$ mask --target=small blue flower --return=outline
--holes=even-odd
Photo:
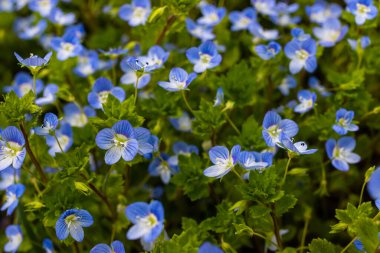
[[[38,135],[44,136],[49,135],[54,135],[55,130],[58,125],[59,121],[57,116],[53,113],[46,113],[44,117],[44,120],[42,125],[43,126],[34,128],[35,133]]]
[[[352,49],[352,50],[357,51],[359,47],[362,49],[364,49],[368,47],[371,43],[371,41],[369,37],[367,36],[362,36],[364,37],[360,37],[358,40],[352,39],[347,39],[347,40],[349,44]]]
[[[10,166],[3,170],[0,170],[0,190],[4,190],[15,183],[19,178],[20,173],[20,169],[16,170],[11,166]]]
[[[216,37],[215,36],[212,32],[212,27],[208,27],[204,25],[201,25],[196,23],[192,20],[190,18],[186,18],[186,27],[189,33],[194,37],[199,39],[203,41],[212,40]]]
[[[301,20],[300,16],[292,17],[291,14],[297,11],[299,7],[300,6],[296,3],[292,4],[287,4],[283,2],[281,2],[277,4],[276,9],[276,15],[274,15],[270,16],[271,20],[276,24],[283,27],[287,26],[291,26],[296,24],[300,22]]]
[[[162,204],[158,201],[154,200],[149,204],[142,202],[136,202],[132,204],[128,205],[125,211],[126,216],[134,225],[128,230],[127,235],[127,239],[132,240],[141,238],[143,242],[150,243],[154,242],[161,233],[164,228],[164,210]]]
[[[17,96],[21,98],[25,95],[31,90],[33,91],[33,77],[27,73],[25,72],[18,72],[15,76],[13,84],[10,88],[15,92]],[[40,79],[36,79],[36,93],[38,94],[42,91],[43,87],[43,83]]]
[[[95,82],[93,86],[92,90],[88,95],[88,101],[91,106],[96,109],[103,109],[103,104],[106,103],[108,98],[109,94],[111,94],[121,102],[125,100],[125,92],[122,88],[118,87],[113,87],[113,86],[112,82],[108,79],[103,77],[99,77]]]
[[[159,141],[158,137],[154,135],[150,135],[149,140],[148,138],[148,143],[152,145],[153,148],[151,153],[147,153],[143,155],[146,159],[152,159],[153,155],[153,153],[157,152],[159,149]],[[137,137],[138,139],[139,137],[139,136]],[[139,139],[137,140],[140,141]]]
[[[22,18],[17,18],[14,24],[14,28],[15,32],[20,39],[25,40],[30,40],[42,35],[47,27],[47,23],[45,19],[37,20],[35,16],[28,16],[30,17]]]
[[[90,252],[91,253],[125,253],[125,250],[123,245],[121,241],[116,240],[111,243],[111,247],[106,244],[98,244],[91,249]]]
[[[128,57],[130,58],[123,59],[120,64],[121,69],[126,73],[121,77],[120,82],[123,84],[128,84],[126,85],[133,84],[135,87],[138,79],[137,87],[138,89],[142,89],[143,88],[150,82],[151,76],[150,74],[146,73],[140,74],[142,75],[138,78],[137,72],[140,71],[144,71],[145,64],[143,66],[141,58],[135,57]]]
[[[264,129],[262,131],[263,137],[266,143],[269,147],[274,147],[277,143],[277,146],[280,142],[280,134],[283,133],[287,135],[290,138],[294,137],[298,132],[299,129],[297,124],[294,121],[287,119],[282,120],[279,114],[274,111],[270,111],[265,114],[263,122],[263,127]]]
[[[57,95],[56,95],[59,89],[57,85],[55,84],[47,84],[43,91],[43,96],[39,98],[36,99],[35,102],[37,105],[41,106],[54,103],[56,101]],[[37,83],[37,95],[39,89]],[[37,81],[38,83],[38,80]]]
[[[316,27],[312,30],[314,34],[319,40],[318,44],[324,47],[331,47],[335,45],[338,42],[342,40],[348,31],[348,26],[342,26],[339,20],[337,19],[328,19],[327,21],[323,23],[322,27]]]
[[[322,24],[327,20],[331,18],[337,19],[341,16],[342,10],[341,6],[335,3],[329,3],[323,0],[318,0],[320,1],[315,1],[315,3],[311,6],[306,6],[305,10],[308,17],[309,17],[310,21],[315,23]]]
[[[356,125],[351,123],[353,119],[354,115],[354,111],[347,111],[346,109],[342,108],[336,112],[336,124],[333,125],[333,127],[334,131],[340,135],[344,135],[347,134],[348,131],[358,131],[359,127]]]
[[[22,234],[21,227],[18,225],[8,225],[5,230],[6,237],[7,237],[9,241],[4,245],[4,251],[7,252],[15,253],[21,244],[23,240],[23,236]]]
[[[127,21],[130,26],[134,27],[140,25],[145,25],[146,22],[151,12],[151,5],[150,0],[132,0],[132,4],[126,4],[120,7],[119,12],[119,17],[123,20]]]
[[[306,149],[308,148],[307,144],[303,141],[298,142],[294,143],[293,142],[286,134],[282,133],[281,132],[280,137],[281,146],[286,149],[296,154],[300,154],[298,155],[305,154],[312,154],[318,151],[316,150],[318,149]]]
[[[282,94],[282,95],[287,96],[289,95],[290,89],[292,89],[296,87],[297,86],[297,82],[293,76],[289,75],[287,77],[283,79],[281,83],[278,87],[278,88]]]
[[[253,152],[247,151],[242,151],[239,156],[239,164],[244,168],[248,170],[259,170],[268,167],[272,165],[273,155],[273,153],[269,152],[264,152],[260,153],[252,151]]]
[[[78,107],[80,106],[74,103],[69,103],[65,105],[63,109],[64,113],[64,121],[68,123],[73,127],[82,127],[87,124],[89,115],[86,114],[86,110],[83,110],[85,109]]]
[[[62,213],[56,223],[55,227],[57,236],[59,240],[64,240],[68,237],[69,233],[75,241],[80,242],[84,239],[84,234],[83,227],[88,227],[92,225],[94,221],[92,216],[88,211],[81,209],[69,209]]]
[[[54,136],[48,135],[46,137],[46,144],[50,147],[48,151],[50,155],[54,157],[56,153],[60,153],[62,152],[59,146],[60,143],[60,145],[65,153],[66,152],[67,152],[72,145],[73,143],[73,135],[71,126],[67,123],[66,122],[61,124],[60,130],[56,130],[55,134],[59,142],[59,145],[56,139]]]
[[[152,140],[152,136],[149,130],[145,128],[141,127],[138,127],[134,129],[137,142],[138,142],[138,152],[139,154],[145,156],[143,155],[151,154],[154,150],[154,140]]]
[[[45,66],[49,61],[52,55],[52,52],[49,52],[42,58],[36,55],[30,54],[32,55],[28,58],[23,59],[23,58],[16,53],[14,53],[14,54],[21,65],[22,67],[26,67],[32,71],[36,71]]]
[[[216,45],[211,41],[207,41],[203,43],[198,47],[199,48],[193,47],[191,48],[186,51],[186,55],[189,61],[194,64],[194,71],[198,73],[201,73],[208,69],[214,68],[220,64],[222,59],[221,55],[218,53]]]
[[[25,142],[24,136],[19,129],[13,126],[6,127],[1,133],[0,146],[0,171],[5,169],[12,165],[16,169],[20,169],[22,165],[26,155],[26,149],[24,148]]]
[[[252,7],[249,7],[244,9],[244,10],[240,12],[238,11],[234,11],[230,12],[229,17],[230,20],[233,24],[231,28],[232,31],[246,30],[251,24],[251,23],[255,22],[257,17],[256,12]]]
[[[217,90],[216,97],[214,101],[214,107],[217,106],[219,106],[223,104],[224,102],[224,94],[222,86],[221,88],[220,86]]]
[[[367,184],[367,189],[370,196],[375,202],[375,203],[379,210],[380,208],[380,167],[377,167],[371,175],[369,180]]]
[[[326,97],[330,96],[331,94],[332,93],[328,92],[324,86],[320,84],[319,80],[315,77],[313,76],[309,78],[308,83],[309,87],[318,91],[321,95],[321,96]]]
[[[201,248],[199,248],[197,253],[223,253],[223,250],[219,249],[221,248],[209,242],[205,242],[199,247]]]
[[[251,2],[255,8],[257,12],[262,14],[265,15],[274,16],[277,14],[276,11],[276,0],[251,0]]]
[[[349,171],[349,164],[353,164],[357,163],[361,160],[360,156],[352,152],[356,145],[355,139],[351,137],[342,137],[337,141],[331,138],[326,143],[326,152],[330,160],[332,160],[332,165],[337,169],[341,171]]]
[[[67,33],[62,37],[54,37],[51,41],[51,46],[57,53],[57,59],[61,61],[63,61],[71,57],[79,56],[83,49],[83,47],[80,42],[80,40],[76,37],[74,33]]]
[[[163,67],[163,64],[166,62],[168,58],[170,53],[164,50],[162,47],[155,45],[150,48],[146,57],[147,61],[147,67],[146,65],[144,71],[149,72]]]
[[[284,51],[286,55],[291,61],[289,66],[291,74],[295,74],[301,71],[302,68],[305,68],[308,72],[312,72],[316,69],[317,65],[317,61],[315,56],[317,48],[315,40],[311,39],[308,39],[304,41],[299,41],[293,40],[286,44]]]
[[[93,50],[86,50],[84,48],[78,57],[78,61],[77,65],[73,70],[75,74],[81,77],[86,77],[95,73],[96,71],[101,69],[102,65],[102,61],[99,60],[99,57],[97,52]]]
[[[255,52],[257,53],[260,58],[264,60],[268,60],[275,57],[281,50],[281,45],[276,42],[272,41],[267,45],[258,45],[254,47]]]
[[[25,186],[22,184],[13,184],[6,189],[6,200],[2,206],[1,209],[1,211],[3,211],[7,209],[7,214],[8,216],[11,215],[17,206],[19,202],[19,199],[23,194],[25,190]]]
[[[300,103],[299,104],[295,106],[294,111],[298,113],[304,113],[309,111],[313,108],[317,98],[315,93],[308,90],[300,90],[298,93],[298,99]]]
[[[29,5],[29,7],[31,11],[37,12],[42,16],[47,18],[58,3],[58,0],[30,0]]]
[[[169,78],[169,82],[161,82],[163,81],[158,82],[158,85],[168,91],[173,92],[184,90],[185,90],[196,77],[197,75],[193,73],[188,74],[184,69],[180,68],[174,68],[170,71]]]
[[[235,145],[232,149],[230,154],[230,152],[226,147],[222,146],[216,146],[210,149],[209,154],[210,159],[211,161],[214,165],[208,168],[204,171],[204,175],[208,177],[213,177],[220,178],[227,174],[236,164],[238,161],[239,156],[241,147],[239,145]]]
[[[210,4],[206,4],[201,7],[201,11],[203,16],[198,19],[197,22],[202,25],[210,26],[214,26],[220,23],[225,15],[226,13],[226,9],[222,7],[221,8],[217,8],[216,6]]]
[[[299,28],[293,28],[291,31],[291,36],[292,34],[293,38],[299,41],[304,41],[311,38],[310,34],[308,34],[304,33],[303,29]]]
[[[373,5],[373,1],[371,0],[350,0],[347,5],[346,10],[354,15],[355,15],[355,21],[357,25],[362,25],[364,24],[366,20],[370,20],[375,18],[376,17],[378,12],[377,8]]]
[[[52,23],[57,24],[63,26],[72,25],[76,20],[75,14],[73,13],[69,13],[65,14],[60,8],[54,8],[51,12],[49,18]]]
[[[43,241],[43,244],[42,245],[46,252],[47,253],[52,253],[54,252],[54,248],[53,243],[49,238],[45,238]]]
[[[176,130],[183,132],[191,132],[192,130],[192,124],[193,118],[192,120],[187,112],[183,112],[183,113],[179,118],[175,118],[171,117],[169,119],[170,122]]]
[[[122,158],[126,161],[131,161],[135,157],[138,152],[138,141],[136,140],[136,136],[135,131],[131,124],[126,120],[122,120],[114,124],[112,128],[106,128],[102,130],[97,134],[96,139],[96,143],[98,147],[107,151],[105,155],[105,160],[106,164],[110,165],[116,163]]]
[[[271,40],[275,40],[278,38],[279,34],[278,30],[264,30],[264,29],[259,23],[255,22],[253,22],[248,28],[250,33],[254,35],[254,41],[263,40],[267,40],[265,41]]]
[[[194,145],[190,145],[182,141],[178,141],[173,144],[173,152],[177,155],[181,155],[190,156],[191,154],[192,153],[199,154],[199,149]]]
[[[150,175],[155,176],[160,176],[162,181],[164,184],[168,184],[172,175],[176,174],[179,170],[178,163],[178,157],[176,156],[170,156],[166,154],[162,153],[159,157],[155,158],[149,165],[148,170]]]

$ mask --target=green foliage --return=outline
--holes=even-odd
[[[194,133],[202,137],[209,137],[213,134],[215,134],[218,129],[225,123],[222,112],[217,107],[213,107],[212,103],[201,98],[199,110],[194,112],[195,120],[193,124]]]
[[[4,116],[10,123],[16,123],[21,122],[25,120],[25,115],[29,114],[36,115],[41,111],[40,107],[34,104],[35,95],[31,89],[27,94],[20,98],[12,91],[4,96],[4,101],[0,103],[0,111]]]
[[[309,246],[309,249],[311,253],[335,253],[340,251],[337,251],[335,246],[332,243],[325,239],[321,239],[317,238],[319,239],[313,239]]]

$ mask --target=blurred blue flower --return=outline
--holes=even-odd
[[[51,12],[49,16],[49,19],[52,23],[57,24],[63,26],[72,25],[76,20],[75,14],[73,13],[69,13],[65,14],[60,8],[54,8]]]
[[[332,93],[328,92],[324,86],[320,84],[319,80],[315,77],[313,76],[309,78],[308,83],[308,84],[310,88],[318,91],[321,95],[321,96],[326,97],[330,96],[331,94]]]
[[[49,135],[54,135],[55,130],[58,125],[59,121],[57,116],[53,113],[46,113],[44,116],[44,118],[42,126],[34,128],[35,133],[38,135],[44,136]]]
[[[348,31],[348,26],[342,26],[339,20],[337,19],[328,19],[323,23],[322,27],[317,27],[313,28],[313,32],[315,36],[319,39],[318,44],[324,47],[331,47],[335,45],[338,42],[342,40]]]
[[[264,30],[264,29],[259,23],[255,22],[253,22],[248,28],[249,32],[253,35],[254,35],[254,41],[264,40],[268,41],[269,40],[275,40],[278,38],[279,34],[278,30],[273,29],[271,30]]]
[[[121,102],[125,100],[125,92],[122,88],[118,87],[114,87],[112,83],[109,79],[102,77],[101,77],[97,79],[96,80],[92,88],[92,91],[89,93],[87,98],[89,103],[93,108],[98,109],[103,109],[103,104],[107,102],[108,96],[111,94]]]
[[[347,134],[348,131],[358,131],[359,127],[357,125],[353,124],[352,125],[352,121],[354,116],[354,111],[347,111],[346,109],[342,108],[340,108],[336,113],[336,124],[333,125],[333,130],[340,135],[344,135]]]
[[[155,176],[160,176],[161,179],[164,184],[168,184],[172,175],[178,173],[179,169],[178,164],[178,160],[177,156],[170,156],[164,153],[160,153],[160,157],[155,158],[149,165],[148,170],[150,175]]]
[[[331,138],[326,143],[326,152],[330,160],[332,160],[332,165],[337,169],[341,171],[349,171],[349,164],[353,164],[357,163],[361,160],[360,156],[352,152],[356,145],[355,139],[351,137],[342,137],[337,141]]]
[[[15,253],[21,244],[23,240],[23,236],[22,234],[21,227],[18,225],[8,225],[5,230],[6,237],[7,237],[9,241],[4,245],[4,251],[7,252]]]
[[[232,24],[231,30],[234,31],[245,30],[254,22],[255,22],[257,17],[256,12],[252,7],[248,7],[241,11],[234,11],[230,12],[229,17],[230,20],[233,25]]]
[[[29,9],[34,12],[38,12],[42,17],[48,17],[51,13],[58,3],[58,0],[30,0],[29,3]]]
[[[43,241],[42,247],[43,247],[44,250],[45,248],[46,253],[52,253],[54,252],[54,248],[53,243],[49,238],[45,238]]]
[[[272,41],[267,45],[258,45],[254,47],[255,52],[257,53],[260,58],[264,60],[268,60],[275,57],[281,50],[281,45],[276,42]]]
[[[289,138],[286,134],[282,133],[280,135],[280,142],[282,147],[292,152],[300,155],[303,154],[312,154],[318,151],[316,150],[318,149],[306,149],[308,148],[307,144],[303,141],[293,143],[292,139]]]
[[[125,253],[125,250],[123,245],[121,241],[116,240],[111,243],[111,247],[106,244],[102,243],[95,246],[90,250],[90,253]]]
[[[283,27],[295,25],[301,21],[301,19],[299,16],[293,17],[292,18],[291,14],[297,11],[299,7],[300,6],[296,3],[287,5],[289,4],[282,2],[281,2],[276,5],[276,15],[271,15],[270,17],[273,22],[278,25]]]
[[[356,24],[360,25],[364,24],[366,20],[370,20],[375,18],[376,17],[378,12],[377,8],[373,5],[373,1],[371,0],[349,0],[347,4],[346,10],[354,15],[355,15],[355,20]]]
[[[15,76],[13,83],[13,85],[9,87],[9,88],[15,92],[17,96],[21,98],[25,95],[31,90],[33,91],[33,77],[27,73],[25,72],[18,72]],[[43,83],[42,80],[38,79],[36,81],[36,93],[38,94],[42,91],[43,87]]]
[[[311,6],[307,6],[305,7],[306,13],[310,20],[310,21],[315,23],[322,24],[327,20],[332,18],[335,19],[339,18],[341,16],[342,10],[341,6],[335,3],[329,3],[323,0],[319,0],[314,2],[315,3]]]
[[[203,41],[212,40],[216,37],[215,36],[212,32],[212,27],[208,27],[204,25],[202,25],[195,23],[192,19],[188,18],[186,18],[186,27],[189,33],[194,37],[199,39]]]
[[[300,90],[297,96],[300,103],[298,104],[294,107],[294,111],[298,113],[304,113],[310,111],[314,107],[316,100],[317,97],[315,93],[308,90]]]
[[[41,106],[54,103],[56,101],[57,95],[56,95],[59,89],[57,85],[55,84],[47,84],[43,91],[43,96],[39,98],[36,99],[35,102],[37,105]],[[37,80],[37,95],[38,93],[39,88],[38,81],[40,80]]]
[[[349,44],[352,49],[353,50],[357,51],[359,47],[362,49],[364,49],[368,47],[371,43],[371,41],[369,37],[367,36],[362,36],[364,37],[360,37],[358,40],[352,39],[347,39],[347,40]]]
[[[265,15],[274,16],[277,14],[276,11],[276,0],[251,0],[251,2],[255,8],[257,12],[262,14]]]
[[[183,112],[183,113],[179,118],[175,118],[171,117],[169,119],[170,122],[176,130],[183,132],[191,132],[192,128],[192,120],[187,112]]]
[[[79,56],[83,49],[83,47],[80,42],[78,38],[76,37],[74,33],[66,33],[64,36],[60,37],[56,37],[52,38],[51,43],[51,48],[57,52],[57,59],[61,61],[63,61],[71,57]]]
[[[287,96],[289,95],[290,89],[292,89],[296,87],[297,86],[297,82],[293,76],[289,75],[283,79],[281,83],[278,87],[278,88],[282,94],[282,95]]]
[[[199,148],[198,150],[197,146],[188,144],[186,142],[180,141],[176,141],[173,145],[173,152],[177,155],[183,155],[190,156],[191,154],[192,153],[199,154]]]
[[[6,190],[6,194],[5,192],[6,199],[1,208],[1,211],[3,211],[7,209],[7,214],[8,216],[11,215],[17,206],[19,202],[19,199],[23,194],[25,190],[25,186],[22,184],[12,184],[14,185],[10,185]]]
[[[23,58],[16,53],[14,53],[17,59],[21,65],[22,67],[26,67],[31,70],[32,74],[34,72],[32,71],[37,71],[41,68],[45,66],[49,61],[52,55],[52,52],[49,52],[42,58],[36,55],[30,54],[32,55],[28,58],[23,59]]]
[[[71,147],[73,143],[73,135],[71,125],[65,122],[63,124],[62,122],[60,129],[56,130],[55,134],[56,136],[47,135],[46,138],[46,143],[49,147],[48,151],[51,156],[55,157],[56,152],[57,153],[61,153],[61,147],[65,153]],[[56,139],[57,137],[58,141]]]
[[[126,4],[120,7],[119,12],[119,17],[123,20],[127,21],[130,26],[134,27],[140,25],[145,25],[146,22],[151,12],[151,5],[150,0],[132,0],[132,4]]]
[[[23,40],[30,40],[42,35],[44,31],[45,31],[47,27],[47,23],[46,20],[42,19],[38,21],[36,21],[36,17],[34,16],[28,16],[30,17],[22,18],[17,18],[15,22],[14,23],[14,30],[18,37]]]
[[[216,6],[209,4],[208,4],[201,6],[201,8],[200,9],[203,16],[198,19],[197,22],[202,25],[210,26],[214,26],[220,23],[224,17],[226,13],[226,9],[222,7],[218,8]]]
[[[291,74],[295,74],[301,71],[302,68],[305,68],[308,72],[312,72],[316,69],[317,65],[317,61],[315,56],[317,48],[316,43],[313,39],[308,39],[304,41],[299,41],[293,40],[287,43],[284,50],[286,55],[291,61],[289,66]]]

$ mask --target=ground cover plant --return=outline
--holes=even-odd
[[[251,252],[317,253],[352,252],[378,252],[380,225],[380,152],[380,74],[379,0],[324,1],[320,0],[281,1],[275,0],[200,1],[196,0],[0,0],[0,211],[0,245],[3,252],[80,252],[101,253],[146,252],[190,253]]]

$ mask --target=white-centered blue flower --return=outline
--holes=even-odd
[[[353,164],[357,163],[361,160],[360,156],[352,152],[356,145],[355,139],[351,137],[342,137],[337,141],[331,138],[326,143],[326,152],[329,158],[332,162],[332,165],[337,169],[341,171],[349,171],[349,164]]]
[[[333,125],[333,130],[340,135],[344,135],[347,134],[348,131],[358,131],[359,129],[360,128],[356,125],[352,123],[352,122],[354,115],[354,111],[349,111],[343,108],[340,108],[336,113],[336,124]]]
[[[184,69],[180,68],[174,68],[170,71],[169,78],[169,82],[165,82],[161,81],[157,84],[168,91],[173,92],[184,90],[185,90],[196,77],[197,75],[193,73],[188,74]]]
[[[318,0],[320,1],[315,1],[313,5],[311,6],[306,6],[305,10],[308,17],[309,17],[310,21],[315,23],[322,24],[327,20],[331,18],[335,18],[336,19],[340,17],[342,12],[342,9],[340,5],[335,3],[329,3],[323,0]]]
[[[274,16],[277,14],[276,11],[276,0],[251,0],[251,2],[255,8],[258,13],[265,15]]]
[[[54,135],[55,129],[57,128],[59,121],[57,116],[53,113],[46,113],[44,116],[44,118],[42,126],[34,128],[34,132],[38,135],[44,136],[49,135]]]
[[[270,41],[268,45],[258,45],[254,47],[254,49],[257,54],[260,58],[264,60],[268,60],[275,57],[281,50],[281,45],[274,41]]]
[[[29,5],[30,10],[37,12],[42,16],[44,17],[48,17],[51,13],[51,12],[55,7],[58,3],[58,0],[30,0]]]
[[[192,130],[192,123],[193,119],[190,117],[188,113],[184,111],[180,117],[170,117],[169,120],[170,122],[176,130],[183,132],[191,132]]]
[[[160,156],[152,160],[152,161],[149,165],[148,170],[150,175],[155,176],[159,176],[164,184],[168,184],[170,180],[172,175],[176,174],[179,170],[178,163],[178,157],[176,156],[170,156],[164,153],[161,153]]]
[[[235,145],[231,150],[231,153],[226,147],[222,146],[216,146],[210,149],[209,154],[210,159],[211,161],[214,165],[208,168],[203,172],[205,176],[210,177],[220,178],[227,174],[235,166],[238,161],[239,156],[241,147],[239,145]]]
[[[232,24],[231,30],[234,31],[245,30],[254,22],[255,22],[257,17],[256,12],[252,7],[247,7],[247,8],[239,12],[240,11],[234,11],[230,12],[229,17],[230,20],[233,25]]]
[[[22,184],[12,184],[14,185],[10,185],[6,190],[6,195],[5,193],[6,199],[4,203],[1,208],[1,211],[7,210],[7,215],[11,215],[17,206],[19,202],[19,199],[23,194],[25,190],[25,186]]]
[[[109,79],[103,77],[99,77],[101,78],[96,79],[91,92],[88,95],[87,99],[89,103],[93,108],[98,109],[103,109],[103,104],[107,103],[108,96],[111,94],[121,102],[125,100],[125,92],[122,88],[118,87],[114,87],[112,83]]]
[[[132,0],[132,4],[126,4],[120,7],[119,12],[119,17],[123,20],[127,21],[130,26],[134,27],[140,25],[145,25],[146,22],[151,12],[151,5],[150,0]]]
[[[310,111],[314,106],[317,98],[315,93],[308,90],[300,90],[297,96],[300,103],[298,104],[294,107],[294,111],[298,113],[304,113]]]
[[[57,24],[63,26],[72,25],[76,20],[75,14],[73,13],[69,13],[65,14],[60,8],[54,8],[51,12],[49,16],[50,21],[55,24]]]
[[[35,103],[40,106],[41,106],[54,103],[55,102],[57,97],[57,93],[59,89],[57,85],[55,84],[48,84],[43,90],[43,95],[35,100]],[[38,84],[37,86],[37,95],[38,93]]]
[[[197,73],[201,73],[208,69],[214,68],[220,64],[222,59],[221,55],[218,52],[216,45],[211,41],[207,41],[203,43],[198,47],[199,48],[193,47],[191,48],[186,51],[186,55],[189,61],[194,64],[194,71]]]
[[[296,88],[297,84],[297,82],[295,78],[293,76],[289,75],[283,79],[281,83],[278,87],[278,88],[282,94],[282,95],[287,96],[289,95],[290,91],[290,89]]]
[[[20,169],[22,165],[26,155],[26,149],[24,148],[25,142],[24,136],[19,129],[13,126],[6,127],[1,133],[0,146],[0,171],[5,169],[12,165],[16,169]]]
[[[65,153],[66,152],[67,152],[72,145],[73,143],[73,135],[71,125],[66,122],[62,123],[60,129],[56,130],[55,135],[57,136],[47,135],[46,138],[46,143],[49,147],[48,151],[51,156],[55,157],[56,152],[57,153],[61,153],[61,147]],[[58,143],[57,141],[58,138]]]
[[[80,40],[76,37],[74,33],[67,33],[67,32],[61,37],[56,37],[52,38],[51,42],[51,46],[57,53],[57,59],[61,61],[63,61],[71,57],[74,57],[79,55],[82,51],[84,49],[80,42]]]
[[[262,152],[262,153],[251,151],[241,151],[239,157],[239,164],[244,168],[248,170],[259,170],[268,167],[272,165],[273,155],[273,153],[269,152]]]
[[[42,35],[46,29],[48,24],[47,23],[45,19],[40,19],[39,21],[35,15],[31,15],[31,16],[24,18],[17,18],[14,23],[14,28],[15,32],[20,39],[25,40],[30,40],[38,37]]]
[[[125,250],[123,245],[121,241],[116,240],[111,243],[111,247],[106,244],[102,243],[95,246],[90,250],[90,253],[125,253]]]
[[[291,152],[299,155],[306,154],[312,154],[318,151],[317,149],[306,149],[308,148],[307,144],[303,141],[293,143],[293,140],[283,133],[280,134],[280,139],[281,147],[286,149]]]
[[[313,39],[308,39],[304,41],[293,40],[286,44],[284,50],[286,55],[291,61],[289,66],[291,74],[295,74],[301,71],[302,68],[305,68],[309,72],[314,72],[317,66],[317,61],[315,56],[317,48],[316,43]]]
[[[15,76],[12,86],[9,86],[10,90],[13,90],[16,94],[20,98],[27,94],[31,89],[33,92],[33,77],[29,74],[25,72],[18,72]],[[42,80],[38,79],[36,81],[36,93],[38,94],[42,91],[43,87],[43,83]]]
[[[4,190],[8,188],[9,186],[14,184],[15,182],[19,180],[20,174],[20,169],[16,170],[11,166],[10,166],[3,170],[0,170],[0,190]]]
[[[370,37],[368,36],[363,36],[356,40],[357,39],[347,39],[348,42],[353,51],[358,51],[359,48],[364,49],[368,47],[371,43]]]
[[[21,227],[18,225],[8,225],[5,230],[6,237],[7,237],[9,241],[4,245],[4,251],[6,252],[15,253],[21,244],[23,240],[23,236],[22,234]]]
[[[323,23],[322,27],[317,27],[313,28],[313,32],[315,36],[319,39],[318,44],[324,47],[331,47],[335,45],[338,42],[342,40],[348,31],[348,26],[342,26],[339,20],[337,19],[328,19],[327,21]]]
[[[364,24],[366,20],[370,20],[375,18],[376,17],[378,12],[377,8],[373,5],[373,1],[371,0],[350,0],[347,5],[346,10],[354,15],[356,24],[360,25]]]
[[[216,37],[215,36],[212,32],[212,27],[210,27],[203,25],[195,23],[192,19],[188,18],[186,18],[186,27],[189,33],[194,37],[199,39],[203,41],[212,40]]]
[[[225,15],[226,13],[226,9],[222,7],[218,8],[216,6],[209,4],[205,4],[207,5],[203,5],[200,9],[203,16],[198,19],[197,22],[202,25],[210,26],[214,26],[220,23]]]
[[[59,240],[63,240],[67,238],[69,233],[75,241],[80,242],[84,239],[84,234],[83,227],[88,227],[92,225],[94,221],[92,216],[88,211],[81,209],[70,209],[62,213],[56,223],[55,227],[57,236]]]

